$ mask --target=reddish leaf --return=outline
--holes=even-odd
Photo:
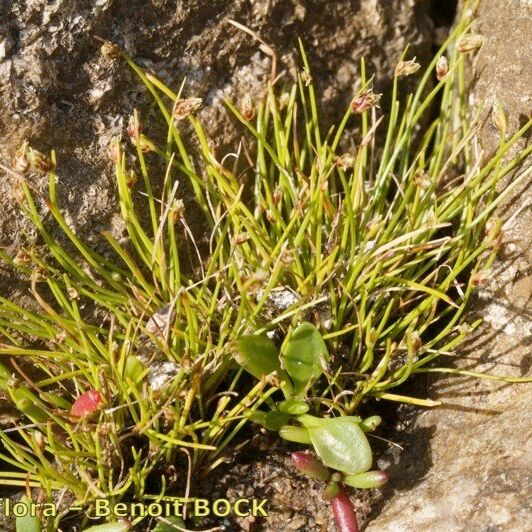
[[[78,417],[85,417],[91,414],[99,409],[104,402],[103,398],[100,392],[96,390],[89,390],[78,397],[73,404],[71,410],[71,415]]]
[[[339,494],[331,500],[336,526],[338,532],[359,532],[359,530],[356,515],[351,501],[342,485],[340,486]]]
[[[291,453],[291,461],[294,467],[304,474],[314,479],[325,481],[330,479],[331,475],[330,471],[318,460],[306,453],[300,451]]]

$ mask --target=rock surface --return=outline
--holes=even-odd
[[[408,42],[420,59],[427,56],[432,35],[426,7],[416,1],[382,0],[337,2],[286,0],[225,0],[216,2],[159,0],[133,0],[126,2],[111,0],[5,0],[0,3],[0,162],[6,164],[25,138],[40,151],[58,150],[60,200],[78,231],[89,234],[110,227],[115,206],[111,166],[106,156],[106,149],[111,136],[123,133],[132,109],[138,107],[145,126],[151,117],[151,100],[123,62],[102,57],[98,37],[114,42],[124,49],[141,65],[177,88],[186,76],[185,95],[202,97],[206,106],[200,118],[208,122],[208,130],[217,147],[234,152],[240,133],[223,108],[223,97],[229,97],[238,103],[245,93],[257,94],[263,91],[271,69],[271,59],[262,52],[254,38],[231,25],[228,20],[233,19],[257,32],[277,52],[278,71],[287,70],[286,81],[299,63],[297,36],[305,43],[326,109],[333,115],[346,106],[355,91],[359,61],[363,55],[368,59],[370,73],[376,73],[376,89],[384,90],[402,50]],[[21,226],[16,210],[9,200],[9,180],[0,169],[0,195],[5,199],[0,217],[0,245],[10,245]]]
[[[391,471],[390,487],[416,472],[416,463],[428,460],[432,466],[418,474],[417,484],[408,481],[404,489],[386,493],[387,500],[377,518],[370,522],[366,532],[406,532],[424,530],[434,532],[482,531],[486,532],[531,530],[532,510],[530,505],[532,437],[531,422],[532,384],[510,384],[454,377],[434,380],[431,386],[431,397],[441,399],[443,407],[421,413],[413,428],[431,435],[420,455],[420,441],[405,451]],[[485,287],[478,294],[476,311],[486,323],[459,355],[464,355],[462,366],[475,371],[484,371],[494,374],[519,376],[529,374],[531,361],[530,342],[532,327],[530,304],[532,297],[532,280],[530,268],[532,256],[532,189],[529,181],[499,213],[507,218],[500,256]],[[475,60],[478,79],[474,92],[474,103],[490,108],[495,99],[500,100],[509,112],[512,133],[529,118],[532,107],[532,60],[529,49],[532,3],[516,0],[484,0],[480,5],[475,29],[487,39]],[[488,119],[481,135],[481,147],[488,153],[498,144],[498,133]],[[531,164],[530,157],[521,170]]]

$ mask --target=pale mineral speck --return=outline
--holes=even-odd
[[[150,388],[155,391],[159,391],[173,379],[181,367],[174,362],[167,361],[167,362],[158,363],[149,369],[148,378],[148,383]]]
[[[494,329],[502,331],[509,336],[517,335],[525,337],[532,334],[532,321],[518,314],[511,311],[505,306],[493,300],[486,309],[484,318],[486,322],[490,324]]]

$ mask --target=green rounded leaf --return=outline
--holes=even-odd
[[[286,425],[289,421],[291,416],[285,413],[273,411],[266,414],[264,426],[269,430],[274,431],[278,431],[282,427]]]
[[[22,496],[19,502],[25,505],[28,509],[25,516],[21,516],[16,518],[15,524],[16,528],[16,532],[41,532],[41,523],[40,519],[36,516],[32,516],[30,511],[32,502],[27,496]]]
[[[308,432],[305,428],[301,427],[297,427],[292,425],[285,425],[280,428],[278,432],[280,437],[286,440],[307,445],[312,443]]]
[[[259,410],[255,410],[249,414],[249,419],[255,423],[259,424],[269,430],[274,431],[278,431],[282,427],[288,423],[291,417],[289,414],[284,413],[277,411],[271,411],[267,413]]]
[[[324,464],[329,467],[347,474],[353,474],[368,471],[372,464],[372,451],[366,436],[359,426],[360,418],[352,416],[345,416],[336,418],[324,419],[305,414],[297,418],[307,430],[312,444],[316,452]]]
[[[281,356],[284,367],[294,383],[294,391],[297,396],[310,387],[322,374],[329,359],[327,348],[323,339],[317,328],[312,324],[308,322],[303,322],[294,330],[285,345]]]
[[[133,355],[129,355],[126,359],[124,370],[124,376],[130,379],[133,383],[138,383],[141,377],[146,368],[139,358]]]
[[[265,336],[259,335],[247,335],[239,338],[232,344],[233,350],[233,355],[238,364],[244,368],[249,373],[258,379],[265,375],[268,375],[276,371],[280,373],[282,369],[274,342]]]
[[[361,423],[361,429],[365,432],[370,432],[376,429],[378,425],[382,422],[382,418],[380,416],[374,415],[369,417],[362,420]]]
[[[286,414],[295,415],[300,415],[305,413],[309,411],[309,406],[307,403],[293,399],[289,399],[281,402],[278,405],[279,411]]]

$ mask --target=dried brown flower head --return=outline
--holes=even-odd
[[[499,132],[504,135],[506,133],[508,126],[508,114],[506,110],[500,101],[496,100],[492,105],[491,116],[492,123]]]
[[[395,71],[395,76],[399,78],[408,76],[415,73],[420,69],[421,65],[415,61],[415,57],[413,59],[405,61],[400,61],[397,65]]]
[[[448,77],[449,69],[449,65],[446,56],[443,55],[438,58],[438,60],[436,64],[436,76],[438,80],[439,81],[443,81]]]
[[[246,93],[242,99],[241,106],[241,112],[242,116],[245,120],[250,121],[255,117],[255,108],[250,94]]]
[[[175,120],[179,121],[185,118],[191,114],[199,109],[202,103],[202,98],[192,97],[190,98],[180,99],[176,101],[173,113]]]
[[[378,107],[378,104],[382,94],[376,94],[370,89],[352,100],[350,107],[354,113],[360,114],[374,107]]]
[[[135,109],[129,119],[127,129],[127,133],[134,145],[139,141],[141,133],[141,128],[138,116],[137,110]]]
[[[115,137],[112,137],[107,147],[107,155],[110,160],[115,163],[119,160],[120,154],[120,140],[118,137],[114,136]]]
[[[27,157],[27,142],[25,141],[19,148],[16,152],[13,158],[12,162],[12,166],[15,171],[22,173],[26,173],[30,167],[30,163]]]
[[[336,158],[336,164],[338,168],[345,172],[346,171],[354,166],[355,161],[355,157],[350,153],[343,153],[342,155]]]
[[[458,44],[458,51],[461,53],[468,53],[475,52],[483,45],[484,41],[484,36],[477,34],[470,34],[461,38]]]
[[[100,49],[102,55],[106,58],[111,59],[115,59],[121,56],[121,51],[119,47],[115,44],[110,42],[104,42]]]
[[[55,165],[52,159],[48,156],[42,153],[35,149],[31,147],[27,149],[26,156],[32,169],[45,173],[51,172],[55,169]]]

